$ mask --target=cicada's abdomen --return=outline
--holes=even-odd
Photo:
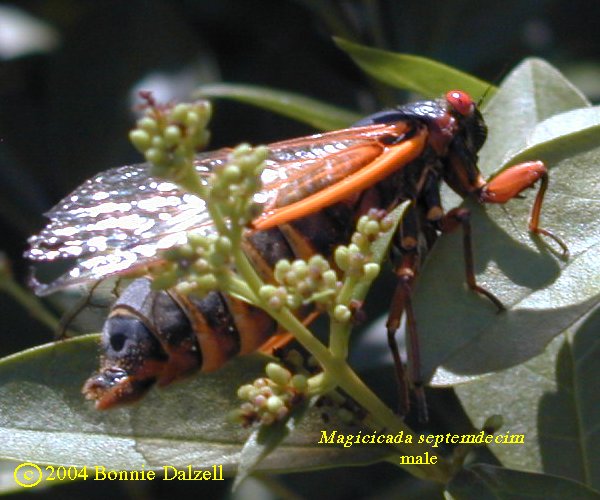
[[[228,295],[212,292],[202,299],[181,296],[171,291],[152,291],[150,279],[142,278],[132,282],[115,303],[103,328],[101,347],[102,351],[100,369],[85,383],[83,391],[87,398],[95,400],[97,409],[105,409],[140,399],[153,384],[163,386],[197,371],[213,372],[234,356],[256,351],[278,329],[275,321],[262,310]],[[282,259],[308,258],[318,252],[329,257],[335,248],[349,239],[356,212],[356,202],[335,207],[299,221],[266,231],[248,232],[243,241],[244,250],[263,280],[271,282],[275,263]],[[300,315],[309,313],[301,310]]]
[[[142,278],[132,282],[116,302],[103,328],[101,346],[102,351],[100,370],[85,382],[83,391],[87,398],[95,400],[97,409],[107,409],[116,405],[135,401],[142,397],[153,384],[163,386],[197,371],[211,371],[218,368],[235,355],[254,351],[275,331],[275,322],[261,310],[233,298],[214,292],[201,299],[184,298],[170,291],[153,291],[150,279]]]

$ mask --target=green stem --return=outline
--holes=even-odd
[[[219,276],[218,280],[221,282],[223,289],[226,289],[228,293],[256,305],[259,301],[258,296],[254,293],[253,289],[244,281],[230,274]]]
[[[183,174],[180,180],[176,175],[172,180],[177,183],[188,191],[198,196],[202,199],[206,201],[207,197],[207,190],[205,185],[200,180],[199,176],[195,170],[192,157],[189,164],[181,170]]]
[[[345,277],[345,279],[341,289],[338,295],[337,303],[342,304],[348,305],[353,297],[356,286],[359,281],[357,277],[351,276]]]
[[[426,452],[431,452],[431,446],[418,443],[418,436],[372,392],[346,363],[341,363],[333,369],[337,370],[331,375],[339,381],[339,386],[358,403],[363,407],[368,410],[375,424],[371,427],[377,430],[384,428],[386,433],[391,434],[402,433],[406,442],[409,435],[412,441],[393,445],[404,455],[421,456]],[[392,462],[418,477],[444,483],[448,482],[451,476],[450,464],[441,456],[436,464],[422,465],[409,465],[400,463],[400,456],[397,462]]]
[[[332,355],[337,359],[346,360],[348,353],[348,348],[350,332],[351,327],[350,323],[343,323],[336,321],[331,317],[330,324],[330,350]]]
[[[206,203],[208,211],[217,231],[220,235],[227,236],[231,237],[231,232],[226,223],[225,220],[217,206],[218,204],[214,201],[208,201],[207,199]]]
[[[3,290],[11,296],[25,308],[29,311],[32,316],[45,325],[54,332],[59,331],[60,322],[54,315],[50,313],[39,299],[19,285],[11,278],[6,278],[0,286],[0,290]]]
[[[333,358],[330,352],[306,327],[289,309],[284,308],[279,311],[274,311],[263,304],[263,308],[286,330],[293,334],[296,339],[311,353],[324,368]]]
[[[297,341],[305,347],[320,363],[324,371],[320,379],[316,381],[312,390],[322,394],[339,387],[370,413],[374,423],[372,427],[376,430],[384,429],[391,434],[403,433],[407,442],[393,444],[401,453],[407,455],[422,455],[431,448],[418,443],[418,436],[369,389],[346,362],[350,325],[333,321],[331,331],[331,350],[321,343],[289,309],[273,310],[259,298],[259,290],[264,284],[242,249],[241,241],[243,229],[235,224],[228,226],[217,204],[207,199],[207,208],[219,233],[231,239],[235,269],[247,286],[243,287],[239,286],[238,280],[230,280],[229,285],[224,284],[224,289],[229,293],[237,293],[244,297],[253,297],[257,299],[253,302],[268,312],[279,324],[282,328],[293,334]],[[415,476],[445,483],[450,479],[450,467],[446,460],[441,459],[439,463],[428,465],[409,465],[397,464]],[[350,299],[355,286],[356,279],[348,278],[343,289],[342,298]],[[196,179],[186,185],[200,195],[204,189],[195,174]]]
[[[323,378],[325,388],[328,392],[334,384],[342,388],[345,392],[370,413],[375,423],[375,430],[385,429],[386,433],[395,434],[402,432],[406,441],[410,438],[410,442],[393,444],[403,455],[422,455],[432,449],[428,446],[418,443],[418,436],[373,393],[343,359],[336,358],[289,310],[271,311],[267,309],[283,328],[294,334],[295,338],[317,359],[327,375]],[[445,483],[450,479],[450,467],[445,459],[439,456],[439,463],[427,465],[415,465],[395,463],[417,477]]]

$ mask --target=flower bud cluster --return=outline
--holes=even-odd
[[[357,224],[357,231],[352,235],[351,243],[347,246],[341,246],[336,249],[334,256],[336,265],[344,272],[346,276],[363,279],[369,282],[373,280],[379,272],[380,267],[377,263],[370,262],[371,244],[384,232],[390,229],[392,222],[383,215],[382,211],[372,210],[366,215],[361,216]]]
[[[223,164],[216,166],[212,176],[204,186],[206,190],[198,194],[204,198],[208,206],[217,207],[218,214],[225,223],[215,226],[215,234],[201,234],[189,232],[187,244],[166,250],[162,256],[166,262],[154,271],[153,287],[157,289],[175,288],[177,292],[185,295],[190,294],[202,297],[212,290],[223,289],[226,275],[231,277],[233,272],[233,241],[238,240],[244,225],[253,215],[254,206],[253,195],[260,186],[259,173],[263,167],[267,152],[266,148],[252,148],[247,145],[241,145],[234,149]]]
[[[241,144],[230,153],[226,162],[221,165],[216,165],[210,183],[210,188],[209,202],[218,205],[221,214],[239,227],[243,227],[260,213],[260,208],[253,198],[254,194],[261,189],[260,175],[263,169],[268,152],[268,148],[261,146],[253,148],[247,144]]]
[[[166,263],[154,277],[153,286],[157,289],[175,288],[176,291],[184,295],[192,294],[199,296],[204,296],[209,292],[218,288],[220,276],[231,271],[232,253],[232,245],[230,240],[227,236],[207,235],[202,235],[190,233],[186,244],[166,250],[163,255]]]
[[[195,154],[207,144],[210,135],[206,127],[210,118],[211,112],[210,102],[204,101],[199,101],[192,103],[182,103],[174,105],[157,105],[150,95],[145,95],[147,102],[144,116],[138,120],[136,128],[129,133],[130,141],[145,157],[152,165],[154,170],[153,174],[162,177],[169,178],[176,181],[182,177],[181,171],[192,165]]]
[[[338,279],[336,271],[331,268],[328,261],[319,254],[311,257],[308,261],[298,260],[291,262],[287,260],[281,260],[276,265],[274,273],[275,280],[280,286],[266,285],[260,289],[260,296],[273,309],[278,310],[285,306],[293,310],[309,303],[315,303],[322,311],[333,307],[336,294],[341,285]]]
[[[274,272],[275,284],[264,285],[260,290],[260,297],[271,309],[278,311],[285,307],[295,310],[310,303],[315,304],[318,310],[329,312],[336,321],[344,323],[350,321],[352,317],[351,305],[348,301],[352,296],[342,294],[343,284],[336,271],[324,257],[315,254],[308,261],[298,260],[294,261],[282,260],[277,263]],[[346,278],[353,278],[355,283],[363,281],[369,283],[379,274],[380,266],[376,263],[371,262],[371,245],[381,234],[391,228],[392,222],[385,217],[383,212],[373,210],[359,219],[356,230],[349,245],[337,247],[334,256],[335,262],[339,269],[344,272]]]
[[[293,408],[305,400],[308,390],[308,378],[304,375],[298,374],[294,375],[287,369],[275,362],[268,363],[265,370],[267,377],[258,378],[251,384],[242,385],[238,390],[237,396],[244,401],[239,409],[232,414],[232,419],[247,426],[257,423],[269,425],[285,419]]]

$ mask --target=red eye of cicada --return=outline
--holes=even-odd
[[[470,96],[465,92],[457,90],[447,92],[446,97],[447,100],[457,112],[464,116],[468,116],[472,113],[474,108],[474,104]]]

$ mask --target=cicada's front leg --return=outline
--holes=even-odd
[[[551,238],[560,246],[564,258],[568,257],[569,250],[566,244],[558,237],[549,231],[539,226],[540,214],[544,196],[548,185],[548,170],[542,161],[531,161],[512,166],[502,172],[482,187],[479,193],[479,201],[486,203],[504,203],[516,197],[525,189],[531,187],[540,179],[540,186],[532,210],[529,225],[529,230],[535,233],[544,235]]]

